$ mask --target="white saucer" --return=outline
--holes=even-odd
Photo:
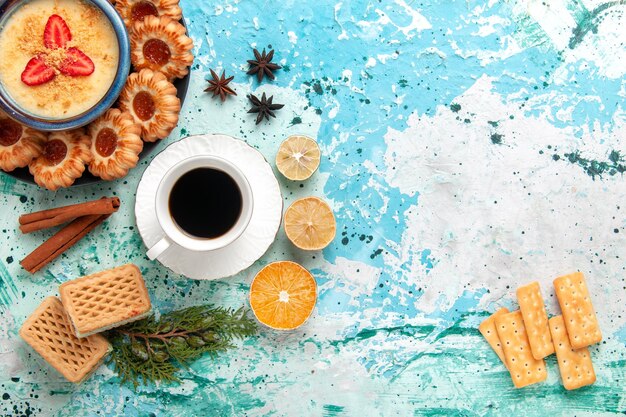
[[[200,155],[211,155],[220,157],[236,164],[245,175],[252,189],[254,201],[253,213],[249,226],[239,238],[229,245],[221,249],[205,252],[196,252],[174,245],[158,258],[159,262],[174,272],[194,279],[213,280],[233,275],[249,267],[264,254],[275,239],[282,217],[283,201],[278,182],[270,166],[261,153],[243,141],[224,135],[215,134],[188,137],[172,144],[156,156],[147,168],[142,177],[137,189],[135,211],[138,230],[147,248],[152,247],[165,235],[156,218],[155,199],[158,186],[162,177],[173,165],[189,157]]]

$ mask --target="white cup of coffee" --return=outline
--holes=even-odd
[[[165,235],[147,251],[147,256],[152,260],[157,259],[174,244],[191,251],[210,251],[222,248],[232,243],[245,231],[251,219],[253,210],[253,195],[252,190],[245,176],[237,166],[227,160],[213,156],[196,156],[181,161],[168,170],[161,180],[156,193],[156,217]]]

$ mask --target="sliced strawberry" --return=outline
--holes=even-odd
[[[53,79],[56,75],[55,70],[47,65],[41,57],[37,56],[31,59],[27,64],[25,70],[21,73],[21,81],[30,86],[34,86],[46,83]]]
[[[73,47],[68,49],[66,58],[59,68],[60,71],[64,74],[72,76],[86,76],[91,74],[95,71],[95,66],[93,62],[90,58],[77,48]]]
[[[68,42],[72,40],[72,37],[70,29],[64,19],[60,16],[55,14],[55,15],[50,16],[44,30],[44,43],[47,48],[52,49],[65,48]]]

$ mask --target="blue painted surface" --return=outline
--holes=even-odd
[[[556,1],[547,5],[536,1],[328,2],[305,3],[286,0],[279,5],[258,0],[207,2],[189,0],[181,2],[196,49],[190,89],[178,129],[160,147],[191,134],[219,132],[243,138],[272,161],[280,142],[289,134],[304,133],[318,139],[324,157],[318,174],[303,184],[280,179],[286,203],[307,195],[322,196],[332,203],[337,219],[337,239],[321,253],[303,253],[290,245],[281,230],[277,241],[257,264],[235,277],[215,282],[192,282],[148,261],[133,219],[134,190],[149,158],[122,181],[51,193],[0,176],[0,265],[2,388],[0,407],[7,414],[110,415],[344,416],[361,415],[483,416],[488,415],[619,415],[625,411],[626,335],[624,280],[626,237],[624,167],[626,119],[624,111],[626,39],[619,22],[626,9],[624,2]],[[155,306],[162,311],[207,302],[236,307],[246,304],[250,281],[262,265],[282,258],[298,261],[315,273],[319,287],[319,301],[313,316],[300,330],[284,334],[266,330],[216,360],[203,357],[182,374],[184,384],[142,387],[136,392],[121,386],[112,371],[104,366],[90,380],[77,387],[65,382],[18,340],[17,329],[39,301],[68,279],[131,261],[141,266]],[[569,393],[562,388],[554,358],[548,359],[548,381],[516,391],[504,367],[475,329],[483,318],[502,305],[516,310],[515,287],[536,279],[540,282],[550,315],[559,314],[551,280],[575,269],[586,274],[605,340],[590,349],[598,378],[596,385]],[[44,231],[24,238],[16,232],[16,214],[113,193],[121,196],[124,206],[108,223],[32,278],[19,267],[19,261],[46,237]],[[276,49],[276,59],[283,67],[275,82],[260,84],[245,74],[252,47]],[[255,127],[245,95],[267,92],[286,105],[270,123]],[[238,96],[222,104],[203,93],[209,67],[233,74]]]

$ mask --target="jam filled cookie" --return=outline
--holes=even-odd
[[[116,8],[124,20],[125,24],[130,30],[135,22],[143,21],[146,16],[155,16],[153,17],[167,16],[173,20],[178,21],[182,19],[182,11],[179,5],[179,0],[118,0],[115,5]]]
[[[137,124],[131,114],[117,109],[111,109],[89,126],[88,133],[91,139],[91,148],[92,160],[89,165],[89,171],[94,175],[106,180],[112,180],[124,177],[130,169],[135,167],[138,161],[138,156],[144,147],[140,136],[141,132],[141,126]]]
[[[179,23],[165,16],[160,17],[146,16],[143,21],[134,23],[131,32],[131,60],[134,67],[139,70],[146,68],[164,73],[168,79],[183,78],[188,72],[188,68],[192,63],[194,58],[192,52],[193,42],[186,34],[185,28]]]
[[[83,129],[77,129],[72,131],[55,132],[50,134],[43,147],[43,151],[41,155],[33,160],[29,165],[30,172],[34,177],[36,183],[40,186],[53,191],[63,187],[68,187],[72,185],[76,179],[82,175],[85,169],[85,165],[91,161],[90,142],[89,136],[84,133]]]
[[[155,72],[145,69],[130,75],[119,99],[119,106],[122,111],[129,112],[140,126],[142,131],[141,136],[144,141],[151,142],[167,137],[179,121],[180,101],[176,95],[177,91],[173,84],[166,79],[165,75],[159,72]]]
[[[46,137],[46,134],[24,126],[13,120],[0,111],[0,169],[7,172],[13,171],[14,169],[27,166],[33,159],[41,154]]]

